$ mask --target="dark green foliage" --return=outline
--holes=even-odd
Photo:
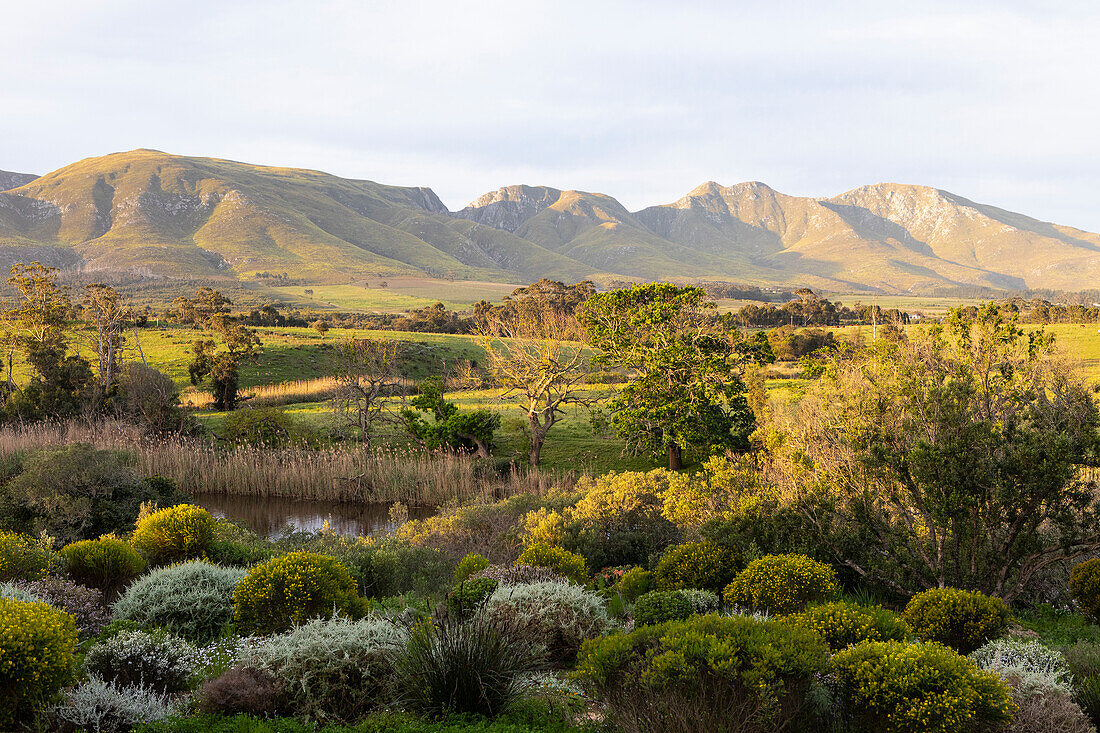
[[[430,449],[447,448],[475,452],[482,457],[490,457],[494,433],[500,426],[500,415],[484,408],[468,411],[460,411],[457,406],[445,400],[443,381],[437,377],[432,377],[418,384],[418,395],[409,402],[414,409],[403,408],[401,415],[405,427],[411,435]],[[420,413],[430,413],[434,418],[433,422],[426,420]]]
[[[725,318],[718,317],[702,288],[682,287],[666,283],[651,283],[595,294],[586,301],[579,316],[591,344],[602,351],[593,361],[609,366],[624,367],[635,374],[610,401],[611,421],[619,435],[638,451],[667,455],[670,469],[680,469],[682,451],[689,449],[704,456],[720,448],[746,451],[749,447],[748,437],[756,425],[746,398],[740,369],[748,362],[775,360],[764,334],[744,340]]]
[[[460,582],[448,595],[446,601],[448,611],[457,619],[468,619],[482,606],[498,585],[498,581],[488,578],[479,578]]]
[[[422,622],[413,630],[406,649],[397,662],[397,689],[409,708],[437,718],[457,713],[472,713],[491,717],[502,713],[524,690],[524,676],[538,669],[541,661],[536,648],[506,626],[493,623],[481,613],[465,621],[445,620],[439,623]]]
[[[636,626],[660,624],[669,621],[677,621],[686,619],[692,615],[693,609],[689,600],[681,591],[654,591],[641,595],[634,604],[633,613]]]
[[[968,654],[1005,633],[1010,616],[1009,607],[999,598],[987,596],[981,593],[949,588],[938,588],[926,591],[913,597],[905,608],[904,617],[916,637],[925,641],[936,641],[951,647],[963,654]]]
[[[327,726],[322,733],[595,733],[609,729],[595,724],[573,725],[569,721],[544,715],[534,720],[518,714],[509,713],[496,721],[477,716],[454,716],[442,721],[425,720],[408,714],[392,713],[379,713],[368,717],[354,726]],[[135,728],[133,733],[319,733],[314,725],[291,718],[269,719],[242,715],[230,717],[211,715],[172,719]]]
[[[587,641],[578,657],[577,676],[595,699],[605,706],[609,716],[625,733],[670,733],[684,731],[760,731],[783,730],[803,707],[814,676],[826,668],[828,651],[815,633],[772,621],[760,621],[744,616],[724,618],[709,614],[642,628]],[[741,727],[731,728],[734,721]]]
[[[267,447],[281,447],[292,444],[310,444],[316,437],[308,426],[277,407],[255,407],[237,410],[226,416],[221,429],[221,439],[233,444]]]
[[[733,579],[742,567],[741,556],[728,546],[706,541],[686,543],[669,548],[655,567],[653,573],[657,586],[663,590],[680,589],[701,589],[721,593]]]
[[[1078,643],[1060,648],[1070,670],[1074,692],[1073,697],[1094,725],[1100,724],[1100,643],[1077,642]]]
[[[62,543],[97,538],[102,535],[132,528],[143,501],[169,507],[183,499],[174,486],[162,479],[141,479],[122,452],[97,449],[87,444],[73,444],[61,448],[39,450],[24,459],[22,472],[0,489],[0,520],[38,533],[44,531]]]

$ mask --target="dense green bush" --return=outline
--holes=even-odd
[[[740,559],[737,553],[729,547],[706,541],[681,544],[669,548],[655,567],[653,573],[657,587],[662,590],[691,589],[701,589],[720,592],[734,579],[740,568]]]
[[[636,601],[633,608],[634,621],[636,626],[659,624],[669,621],[685,620],[694,613],[692,605],[684,593],[674,590],[672,591],[652,591],[641,596]]]
[[[1100,644],[1079,641],[1075,644],[1062,647],[1061,650],[1072,675],[1073,697],[1095,726],[1100,724]]]
[[[46,702],[56,693],[68,678],[72,670],[77,637],[75,622],[70,615],[52,608],[44,603],[28,603],[8,598],[0,598],[0,729],[12,729],[17,722],[29,722],[36,706]]]
[[[430,720],[404,713],[378,713],[368,717],[353,727],[328,726],[323,733],[531,733],[535,730],[545,733],[597,733],[602,730],[601,726],[582,722],[575,725],[565,720],[542,718],[537,728],[522,720],[513,721],[511,712],[496,720],[464,715],[441,721]],[[231,717],[204,715],[195,717],[175,718],[135,729],[135,733],[316,733],[316,727],[310,723],[291,718],[272,719],[240,715]]]
[[[1100,617],[1100,558],[1094,558],[1078,564],[1073,569],[1070,576],[1070,589],[1074,598],[1082,612],[1095,618]]]
[[[473,615],[496,589],[499,584],[498,581],[488,578],[478,578],[458,583],[447,596],[446,603],[448,611],[458,619],[466,619]]]
[[[545,647],[550,663],[567,666],[574,658],[583,641],[604,633],[610,628],[611,622],[602,599],[597,595],[569,582],[538,582],[524,585],[501,585],[496,589],[482,608],[482,613],[488,618],[506,628],[518,629],[534,643]]]
[[[471,576],[485,569],[491,564],[489,560],[480,554],[468,554],[460,560],[455,569],[453,579],[456,584],[466,580]]]
[[[157,569],[140,578],[129,587],[113,607],[114,619],[134,621],[146,626],[163,627],[175,634],[194,642],[203,644],[215,640],[233,619],[234,608],[233,595],[235,588],[247,572],[240,568],[225,568],[202,561],[191,561],[181,564]]]
[[[826,669],[827,649],[813,632],[772,621],[759,621],[747,616],[723,617],[708,615],[652,626],[642,626],[629,633],[620,633],[586,642],[578,658],[577,676],[593,697],[605,706],[610,719],[627,733],[652,733],[731,730],[760,731],[783,729],[803,707],[814,676]],[[730,728],[735,721],[740,728]]]
[[[834,598],[838,591],[835,571],[829,566],[802,555],[768,555],[753,561],[726,588],[724,594],[725,601],[732,606],[781,614],[795,613],[811,603],[819,603]]]
[[[885,733],[953,733],[991,728],[1011,720],[1014,707],[1005,684],[995,674],[978,670],[971,661],[938,643],[926,642],[911,644],[894,641],[862,643],[839,652],[832,659],[832,669],[838,681],[840,701],[844,714],[857,724],[857,729]]]
[[[41,578],[56,566],[57,560],[55,555],[44,542],[37,540],[26,535],[3,531],[0,531],[0,582],[16,580],[31,580]]]
[[[215,519],[204,508],[190,504],[182,504],[156,511],[138,520],[131,542],[135,549],[153,565],[162,565],[202,557],[214,541]]]
[[[357,593],[355,581],[344,566],[331,557],[307,552],[292,552],[251,568],[233,592],[234,618],[239,632],[264,634],[282,631],[315,617],[329,617],[335,612],[355,617],[361,615],[363,604]]]
[[[112,535],[107,535],[94,540],[83,540],[67,545],[61,549],[59,553],[65,563],[67,573],[75,582],[100,590],[108,600],[113,599],[124,586],[145,569],[145,560],[126,542]]]
[[[233,444],[266,447],[281,447],[294,444],[308,444],[317,438],[314,431],[302,421],[276,407],[252,407],[232,411],[226,417],[221,428],[221,439]]]
[[[860,605],[843,601],[810,606],[801,612],[788,617],[785,621],[814,631],[819,634],[833,652],[866,641],[904,641],[910,633],[909,625],[896,614],[880,607]]]
[[[662,469],[644,473],[636,472],[608,473],[593,479],[586,477],[579,480],[576,488],[581,497],[574,505],[555,510],[542,510],[529,513],[523,518],[522,523],[527,542],[559,545],[584,557],[591,568],[647,564],[651,555],[660,552],[677,541],[681,534],[676,525],[663,515],[663,494],[673,473]]]
[[[591,577],[585,560],[582,556],[559,547],[537,543],[526,547],[514,564],[549,568],[559,575],[579,585],[586,585]]]
[[[63,544],[83,539],[93,539],[112,532],[125,532],[132,526],[142,504],[148,502],[166,507],[183,499],[170,481],[154,478],[142,479],[129,464],[129,457],[123,452],[96,449],[90,445],[74,444],[62,448],[38,450],[23,461],[21,473],[0,487],[0,521],[7,521],[9,528],[25,528],[36,534],[43,531]]]
[[[103,642],[91,647],[84,659],[84,668],[87,673],[106,682],[114,682],[121,686],[144,686],[163,693],[175,693],[187,689],[196,666],[197,650],[187,641],[163,631],[151,632],[137,630],[120,632]]]
[[[338,616],[330,619],[313,619],[284,634],[273,637],[243,655],[243,664],[271,673],[283,686],[292,700],[295,714],[315,720],[351,722],[385,702],[387,694],[386,684],[394,672],[394,660],[406,641],[406,631],[387,620],[370,617],[354,621]]]
[[[653,589],[653,577],[651,572],[640,567],[634,567],[624,573],[623,577],[620,583],[620,591],[625,599],[629,601],[634,601],[642,595]]]
[[[405,650],[397,661],[397,690],[402,703],[412,709],[438,718],[457,713],[469,713],[490,716],[498,715],[518,698],[528,684],[529,674],[540,667],[540,651],[529,639],[517,634],[514,626],[503,625],[483,614],[476,614],[466,621],[446,620],[439,623],[423,622],[414,628]]]
[[[916,636],[925,641],[936,641],[947,645],[964,654],[968,654],[989,641],[997,638],[1005,632],[1010,614],[1007,605],[999,598],[987,596],[982,593],[951,588],[934,588],[913,596],[905,608],[904,617]]]

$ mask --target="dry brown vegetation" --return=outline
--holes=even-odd
[[[128,424],[104,420],[93,424],[77,422],[10,425],[0,429],[0,455],[77,443],[129,452],[142,475],[160,475],[174,480],[180,489],[189,494],[213,493],[314,500],[361,502],[401,502],[412,505],[435,506],[451,501],[498,499],[522,493],[544,494],[571,481],[568,477],[519,468],[498,472],[491,463],[452,453],[432,453],[408,449],[363,451],[353,448],[330,448],[315,450],[300,448],[277,449],[244,447],[221,448],[206,441],[180,438],[149,439]]]

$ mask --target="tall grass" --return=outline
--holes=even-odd
[[[142,475],[161,475],[172,479],[187,494],[205,493],[329,501],[404,503],[417,506],[436,506],[451,501],[498,499],[522,493],[542,494],[572,484],[572,478],[521,468],[498,472],[491,463],[452,453],[432,453],[409,449],[365,450],[339,447],[314,450],[302,448],[277,449],[246,447],[222,448],[204,440],[175,438],[151,440],[129,425],[113,421],[42,423],[0,428],[0,455],[74,443],[87,443],[98,447],[128,451]]]
[[[296,403],[324,401],[333,397],[338,387],[338,381],[333,377],[321,377],[315,379],[297,380],[250,387],[240,390],[240,399],[253,406],[277,406]],[[213,395],[209,392],[189,389],[181,395],[181,401],[186,407],[205,409],[213,406]]]

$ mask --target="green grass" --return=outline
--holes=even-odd
[[[506,283],[438,280],[426,278],[376,278],[347,284],[303,286],[279,286],[270,288],[277,296],[300,307],[369,312],[403,312],[441,302],[451,310],[464,310],[479,300],[497,302],[520,286]],[[307,289],[314,291],[312,296],[305,295]]]

